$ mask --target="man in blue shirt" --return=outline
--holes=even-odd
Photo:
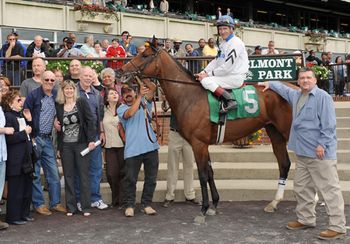
[[[316,223],[315,209],[316,205],[315,196],[318,190],[322,195],[326,205],[326,209],[329,216],[329,226],[327,230],[321,232],[318,237],[327,240],[340,238],[345,235],[346,231],[345,225],[344,202],[340,188],[338,175],[336,166],[337,162],[336,153],[337,142],[336,135],[336,118],[332,97],[316,85],[317,81],[314,72],[308,68],[302,68],[299,72],[298,83],[300,87],[299,90],[288,87],[279,82],[259,82],[259,84],[265,87],[264,91],[269,88],[281,95],[286,100],[290,103],[293,109],[293,118],[288,146],[290,150],[293,150],[297,156],[296,169],[294,181],[294,190],[297,202],[296,212],[297,216],[297,220],[288,223],[287,228],[293,230],[315,227]]]
[[[55,115],[56,115],[55,104],[55,100],[57,92],[53,89],[56,81],[55,75],[50,71],[45,71],[42,75],[42,85],[31,92],[26,98],[24,106],[25,109],[29,109],[33,119],[32,134],[36,143],[38,151],[40,154],[40,159],[35,164],[35,173],[36,177],[33,182],[32,202],[37,213],[44,215],[50,215],[52,214],[45,204],[44,195],[42,189],[40,173],[40,168],[43,167],[44,174],[48,184],[50,204],[50,209],[60,212],[66,212],[66,209],[60,204],[61,192],[61,188],[58,168],[56,162],[56,158],[51,135],[53,127]]]
[[[126,141],[124,152],[125,166],[124,193],[125,198],[124,200],[126,205],[125,216],[130,217],[134,216],[135,201],[136,195],[136,185],[138,176],[142,162],[144,165],[144,175],[145,175],[143,192],[141,199],[141,211],[148,215],[153,215],[157,212],[150,206],[155,189],[159,163],[158,152],[159,147],[156,136],[151,126],[152,101],[156,87],[150,81],[146,81],[147,86],[141,86],[138,95],[131,87],[127,86],[122,88],[122,95],[125,103],[118,108],[117,113],[122,124],[125,129]]]

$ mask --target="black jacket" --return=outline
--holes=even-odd
[[[17,118],[22,118],[21,114],[18,112],[12,110],[5,113],[6,123],[6,127],[14,127],[14,135],[6,135],[6,142],[7,146],[8,158],[6,164],[6,176],[16,176],[22,174],[22,166],[28,162],[28,154],[27,152],[32,150],[30,141],[28,141],[28,137],[25,131],[19,131],[19,124]],[[29,123],[26,124],[30,125]]]
[[[26,55],[26,57],[32,57],[34,52],[35,44],[33,41],[27,48]],[[49,57],[50,56],[47,49],[46,45],[43,43],[42,42],[41,48],[40,48],[42,53],[43,52],[45,53],[45,57]],[[27,68],[30,70],[32,70],[32,61],[28,61],[27,64]]]
[[[95,122],[93,118],[93,116],[88,103],[85,99],[79,98],[78,99],[76,103],[78,112],[79,122],[80,125],[79,130],[78,143],[85,143],[94,142],[95,140],[96,133]],[[63,125],[64,104],[60,104],[56,103],[56,114],[57,118],[61,125]],[[62,129],[61,131],[57,133],[57,136],[58,148],[62,152],[63,134]]]

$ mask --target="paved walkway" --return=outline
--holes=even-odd
[[[55,213],[51,216],[40,216],[33,214],[37,221],[21,226],[11,226],[7,231],[0,231],[0,243],[27,243],[95,243],[126,243],[130,244],[137,243],[155,244],[174,243],[211,243],[215,244],[228,243],[306,243],[329,243],[317,239],[318,233],[326,227],[327,217],[324,206],[318,205],[317,209],[318,217],[317,228],[298,231],[291,231],[284,228],[287,222],[295,219],[294,208],[296,202],[282,202],[277,213],[269,214],[262,211],[267,202],[224,202],[219,204],[219,213],[215,216],[208,216],[205,224],[199,225],[193,223],[193,218],[200,210],[199,206],[195,206],[184,203],[176,203],[167,209],[158,204],[154,205],[158,211],[158,216],[146,216],[137,210],[135,218],[127,218],[123,216],[123,212],[114,208],[102,211],[94,210],[89,218],[78,215],[67,217],[63,214]],[[350,243],[350,233],[343,239],[331,243]],[[350,206],[346,206],[346,213],[350,217]]]

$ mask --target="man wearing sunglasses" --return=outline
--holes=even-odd
[[[56,90],[54,90],[55,82],[55,76],[53,72],[49,71],[45,71],[42,75],[41,86],[30,93],[25,100],[24,109],[29,109],[33,119],[33,123],[32,128],[33,128],[32,135],[36,143],[39,154],[39,159],[35,164],[35,178],[33,182],[32,202],[37,213],[44,215],[49,215],[53,214],[45,204],[44,195],[42,189],[40,173],[40,168],[43,167],[44,174],[48,184],[50,201],[49,205],[50,209],[60,212],[66,212],[66,209],[60,204],[61,188],[59,174],[56,162],[56,158],[54,148],[52,142],[51,133],[53,128],[54,120],[56,113],[55,106]]]
[[[218,97],[223,99],[226,105],[220,112],[225,113],[229,110],[235,109],[237,105],[236,101],[232,99],[231,94],[224,89],[230,89],[239,88],[243,83],[246,77],[246,73],[248,72],[249,66],[248,56],[244,44],[241,39],[234,35],[234,20],[229,16],[226,15],[219,18],[217,22],[218,33],[223,40],[219,47],[219,51],[217,57],[209,63],[207,67],[203,71],[196,75],[197,79],[201,82],[202,86],[212,92]]]

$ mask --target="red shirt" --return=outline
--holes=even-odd
[[[117,48],[113,47],[114,46],[110,46],[107,48],[106,57],[112,58],[110,57],[126,57],[126,53],[124,49],[120,44]],[[122,67],[124,62],[123,61],[111,60],[107,62],[107,66],[113,69],[118,69]]]

